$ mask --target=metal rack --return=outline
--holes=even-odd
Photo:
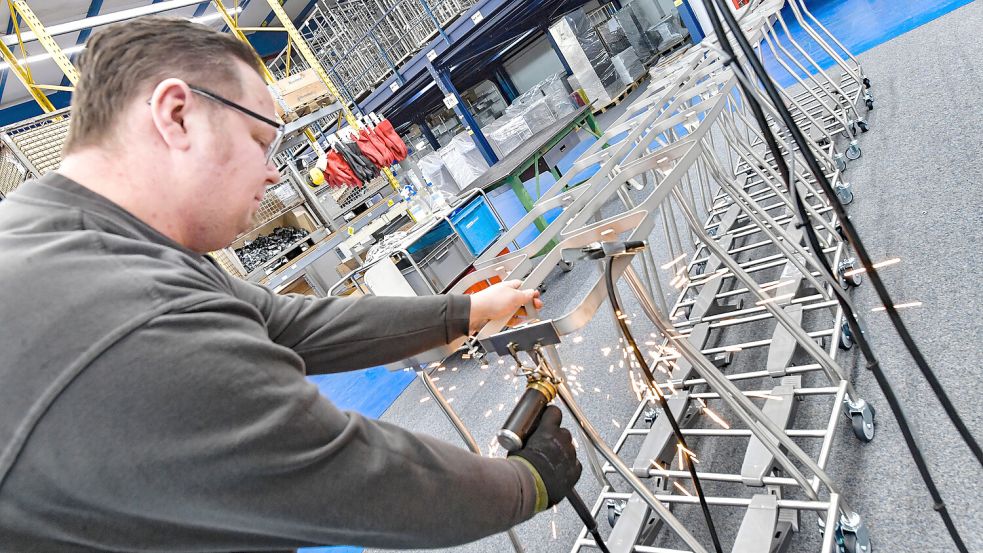
[[[298,28],[305,40],[334,79],[343,84],[351,103],[394,73],[399,64],[413,56],[446,26],[475,4],[475,0],[349,0],[338,2],[332,6],[318,5]],[[294,49],[284,49],[268,66],[279,79],[286,75],[288,68],[304,69],[308,65]]]
[[[684,506],[697,504],[697,498],[677,491],[690,485],[691,473],[672,464],[679,457],[666,415],[652,416],[655,397],[664,394],[684,434],[698,440],[699,478],[714,484],[707,502],[713,511],[744,508],[744,517],[729,547],[740,553],[786,550],[800,527],[801,513],[815,512],[824,531],[819,551],[869,552],[869,535],[859,515],[851,510],[826,470],[838,417],[844,414],[858,439],[872,440],[874,409],[860,398],[836,354],[853,345],[833,288],[857,285],[829,198],[819,191],[798,150],[783,136],[782,150],[795,178],[795,191],[807,203],[808,224],[816,228],[823,252],[814,252],[804,245],[802,222],[750,115],[734,74],[709,37],[702,46],[689,48],[655,70],[649,87],[535,206],[475,263],[476,270],[450,290],[455,293],[492,278],[523,279],[523,288],[535,288],[572,253],[592,243],[649,239],[666,253],[671,280],[664,282],[651,251],[613,260],[614,278],[623,279],[657,334],[657,389],[638,383],[639,402],[615,446],[605,445],[564,382],[561,357],[553,346],[534,348],[540,367],[559,383],[560,394],[590,448],[582,449],[603,488],[593,507],[594,516],[613,522],[607,545],[612,551],[669,552],[709,550],[691,531],[704,523]],[[601,277],[574,309],[550,322],[557,337],[582,329],[608,296]],[[754,2],[740,20],[752,42],[764,42],[785,2]],[[841,197],[846,192],[835,136],[815,136],[809,147]],[[563,210],[531,244],[502,256],[496,254],[544,213],[556,208]],[[748,440],[739,469],[714,456],[715,442]],[[410,360],[411,365],[440,361],[462,346],[475,355],[482,352],[473,340],[464,340]],[[494,337],[508,320],[491,321],[476,337],[483,344]],[[811,404],[818,417],[796,420],[796,399]],[[619,201],[624,210],[599,221],[600,208]],[[583,184],[568,189],[577,174],[592,167],[599,170]],[[597,547],[583,530],[571,550]],[[440,403],[468,442],[467,430],[445,402]],[[824,255],[839,272],[826,275],[816,256]],[[723,429],[716,408],[735,422]],[[767,360],[763,365],[752,356],[767,347]],[[560,243],[545,256],[534,257],[553,241]],[[640,449],[634,460],[622,459],[622,453]],[[645,197],[636,202],[630,190],[645,191]]]
[[[63,145],[67,137],[70,121],[70,111],[68,107],[60,110],[0,128],[0,197],[8,195],[23,182],[32,178],[38,178],[60,164]]]

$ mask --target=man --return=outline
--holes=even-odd
[[[304,373],[335,372],[391,362],[448,342],[537,298],[513,282],[467,297],[327,299],[280,295],[225,275],[204,253],[225,246],[248,225],[267,187],[281,180],[270,159],[277,137],[273,105],[251,50],[229,36],[177,19],[145,18],[94,34],[80,60],[81,79],[74,93],[71,129],[60,169],[22,187],[0,205],[0,310],[0,551],[245,551],[340,543],[387,547],[435,547],[463,543],[505,530],[564,498],[581,473],[568,431],[560,428],[559,410],[552,406],[525,449],[507,459],[483,458],[446,443],[336,409],[304,379]]]

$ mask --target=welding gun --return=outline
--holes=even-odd
[[[557,395],[558,391],[556,385],[551,380],[530,378],[525,391],[497,435],[499,443],[511,454],[523,448],[527,439],[536,429],[543,413],[549,404]],[[596,520],[584,502],[575,489],[571,489],[566,497],[591,534],[602,553],[610,553],[600,535]]]

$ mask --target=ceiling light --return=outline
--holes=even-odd
[[[33,55],[23,59],[17,59],[22,66],[27,65],[52,58],[52,54],[44,52],[39,54]],[[217,12],[209,15],[190,19],[193,22],[201,24],[208,23],[217,19],[221,18],[221,14]],[[85,44],[81,44],[70,47],[61,49],[66,56],[70,56],[79,52],[85,49]],[[230,11],[230,15],[234,15],[240,13],[243,9],[242,5]],[[5,70],[10,68],[8,63],[2,62],[0,65],[0,70]]]

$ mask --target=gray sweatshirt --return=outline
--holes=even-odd
[[[236,551],[282,549],[311,545],[346,544],[399,548],[450,546],[500,532],[533,516],[536,491],[532,474],[514,462],[479,457],[451,444],[336,409],[303,375],[351,370],[394,361],[454,339],[467,331],[470,303],[466,296],[342,299],[276,295],[265,288],[229,277],[208,258],[183,248],[110,201],[53,172],[20,188],[0,206],[0,551]]]

